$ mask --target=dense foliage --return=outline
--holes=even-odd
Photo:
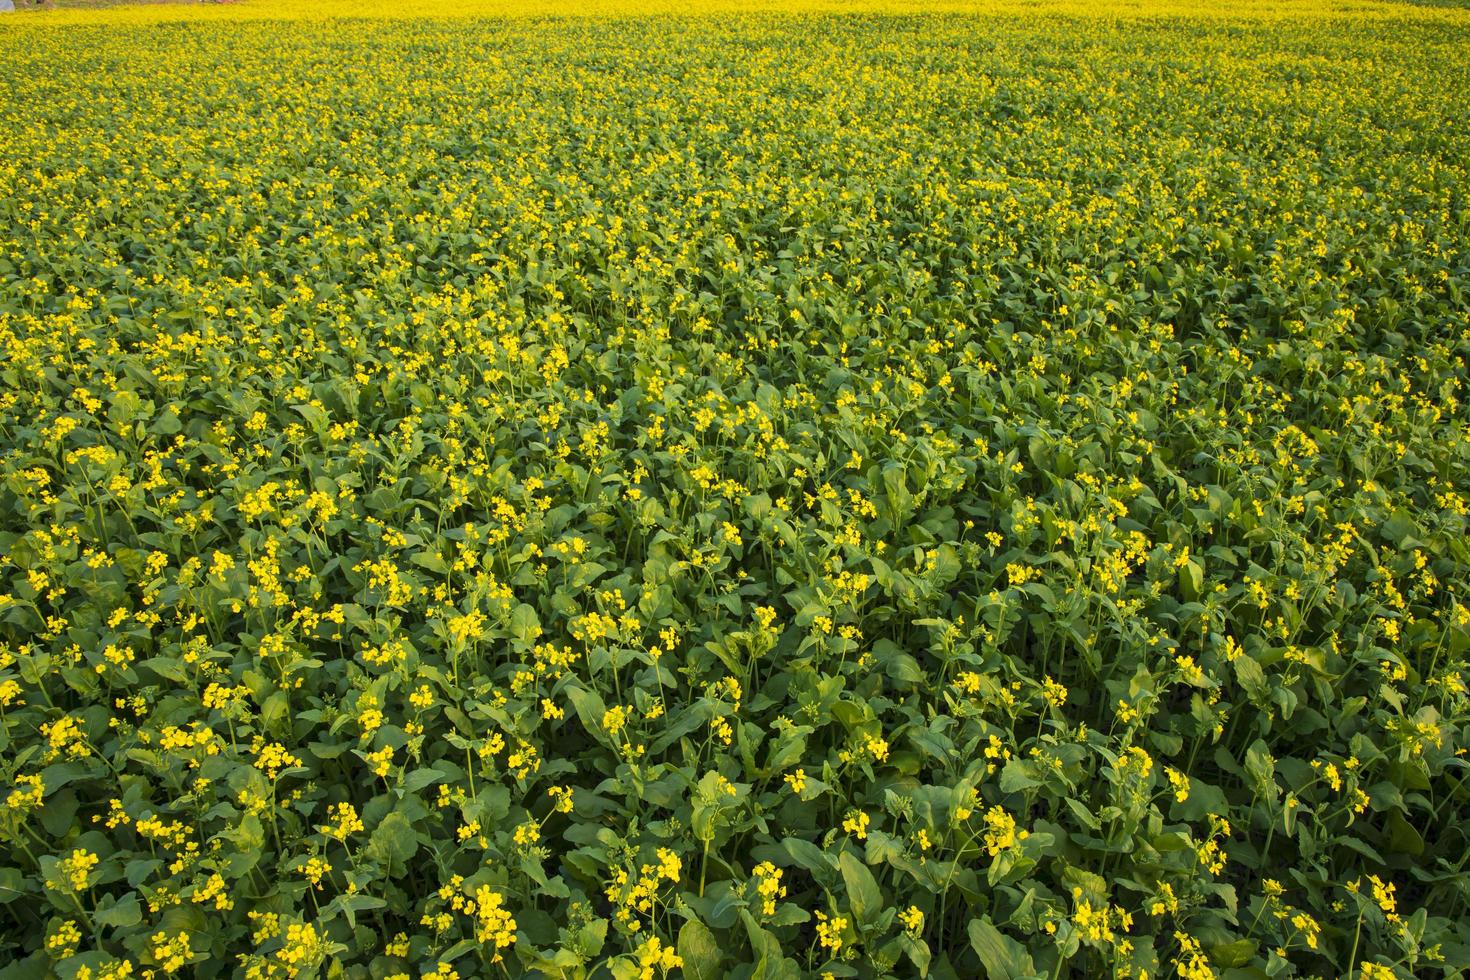
[[[274,20],[246,5],[194,15],[174,10],[68,26],[27,14],[0,34],[0,940],[0,977],[728,977],[1437,977],[1470,964],[1468,439],[1470,16],[1411,8],[1237,10],[1228,17],[794,16],[604,20]]]

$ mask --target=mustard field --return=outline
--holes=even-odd
[[[1470,967],[1470,395],[1470,9],[1348,0],[854,0],[669,0],[104,5],[0,15],[0,979],[323,978],[330,980],[948,978],[1187,980],[1465,978]]]

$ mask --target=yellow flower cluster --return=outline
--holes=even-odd
[[[172,934],[162,931],[157,932],[151,937],[149,953],[154,963],[166,974],[175,973],[187,963],[192,954],[190,942],[191,938],[188,932],[181,930]]]
[[[836,955],[842,950],[846,942],[845,936],[850,924],[845,916],[834,916],[830,917],[818,909],[815,913],[817,921],[816,929],[820,946],[831,954]]]
[[[75,893],[86,890],[90,884],[93,871],[100,862],[99,856],[83,849],[76,849],[67,856],[57,862],[56,868],[58,876],[53,887]]]
[[[11,810],[23,811],[33,809],[41,805],[45,790],[43,778],[40,774],[16,776],[15,787],[7,794],[6,807]]]
[[[63,920],[54,926],[47,936],[45,942],[45,948],[48,955],[55,959],[64,959],[74,954],[81,939],[81,931],[74,920]]]
[[[480,886],[476,891],[472,902],[466,904],[465,912],[475,917],[475,939],[480,943],[494,946],[492,962],[499,963],[504,958],[501,951],[516,943],[516,921],[503,906],[505,896],[486,886]]]
[[[642,980],[653,980],[656,971],[661,976],[684,965],[683,960],[677,953],[674,947],[663,942],[656,936],[649,936],[639,947],[636,952],[639,970],[638,977]]]
[[[1133,915],[1121,907],[1105,904],[1093,905],[1090,899],[1082,896],[1081,889],[1074,889],[1074,904],[1071,922],[1084,941],[1094,945],[1112,944],[1120,940],[1119,934],[1127,934],[1132,927]]]
[[[777,901],[785,897],[788,889],[782,884],[783,871],[767,860],[754,868],[752,881],[755,885],[756,896],[760,904],[761,914],[767,916],[775,915]]]
[[[984,832],[983,841],[986,853],[993,858],[1005,851],[1015,848],[1028,837],[1028,831],[1018,830],[1014,817],[1002,807],[997,805],[987,810],[984,816]]]
[[[311,973],[328,952],[328,944],[312,925],[304,923],[289,923],[281,939],[281,944],[274,957],[284,971],[286,977],[293,978]]]
[[[363,831],[365,827],[355,807],[349,802],[340,802],[329,808],[330,821],[318,828],[320,832],[330,837],[344,841],[353,833]]]
[[[657,853],[658,863],[641,865],[635,878],[625,869],[616,869],[605,889],[605,897],[614,907],[614,919],[621,926],[631,932],[636,932],[643,927],[638,915],[653,915],[662,882],[678,883],[682,875],[682,862],[676,854],[667,848],[660,848]]]

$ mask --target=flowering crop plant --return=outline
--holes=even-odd
[[[1346,0],[688,0],[387,2],[251,0],[19,11],[0,27],[0,980],[174,978],[343,980],[932,978],[1192,980],[1463,978],[1470,961],[1470,391],[1470,9]]]

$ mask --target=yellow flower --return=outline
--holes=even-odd
[[[983,840],[987,855],[995,858],[1002,852],[1016,847],[1030,835],[1026,830],[1018,831],[1014,817],[998,804],[987,811],[984,818],[985,828]]]
[[[225,911],[232,910],[235,904],[224,878],[218,873],[212,873],[202,886],[196,887],[192,899],[195,904],[206,905],[212,905],[216,911]]]
[[[1136,770],[1139,779],[1146,779],[1152,771],[1153,765],[1153,759],[1146,750],[1138,746],[1130,746],[1126,752],[1120,755],[1117,765],[1119,769],[1125,771]]]
[[[635,951],[638,962],[640,980],[653,980],[656,969],[660,975],[683,966],[683,960],[676,952],[674,947],[664,943],[656,936],[651,936]]]
[[[331,872],[332,868],[328,862],[322,858],[314,856],[308,859],[302,867],[302,873],[312,886],[319,888],[323,877]]]
[[[81,940],[81,931],[73,920],[61,920],[45,938],[45,948],[48,955],[54,959],[62,959],[74,955]]]
[[[282,968],[286,977],[293,978],[303,974],[310,974],[326,955],[327,945],[311,924],[289,923],[286,928],[281,947],[275,952],[275,958]]]
[[[802,793],[806,787],[807,781],[804,769],[799,768],[793,773],[787,774],[784,778],[786,783],[790,786],[791,790],[798,795]]]
[[[1159,882],[1158,887],[1159,896],[1151,905],[1149,911],[1152,916],[1161,916],[1165,914],[1175,914],[1179,912],[1180,905],[1171,885],[1166,882]]]
[[[483,884],[474,893],[473,910],[475,917],[475,936],[477,941],[483,944],[493,944],[495,951],[491,962],[500,963],[503,957],[500,951],[514,944],[517,940],[517,923],[503,906],[504,896]]]
[[[83,849],[76,849],[68,856],[57,862],[56,870],[60,876],[57,881],[47,883],[57,890],[68,891],[75,893],[83,891],[89,886],[92,872],[101,861],[98,856]]]
[[[339,840],[345,840],[351,833],[364,830],[364,825],[352,804],[347,802],[342,802],[337,804],[328,811],[331,817],[330,822],[318,828],[321,833]]]
[[[1291,923],[1295,929],[1299,931],[1309,948],[1318,949],[1318,937],[1320,933],[1320,925],[1310,916],[1304,912],[1298,911],[1291,919]]]
[[[187,962],[192,953],[190,946],[190,935],[187,931],[181,930],[173,936],[163,931],[156,932],[151,938],[149,951],[154,962],[166,973],[171,974],[182,968]]]
[[[268,779],[274,780],[282,770],[301,766],[301,760],[279,743],[266,743],[262,741],[257,744],[254,751],[256,757],[255,766],[265,774]]]
[[[979,693],[983,686],[981,677],[978,673],[971,671],[964,671],[958,674],[954,682],[955,687],[965,694],[973,696]]]
[[[1213,874],[1220,874],[1227,861],[1226,855],[1216,840],[1213,838],[1197,844],[1195,848],[1197,860],[1200,866],[1206,868]]]
[[[1180,980],[1216,980],[1216,974],[1211,967],[1199,941],[1185,933],[1176,931],[1174,936],[1180,947],[1180,951],[1174,962],[1175,970]]]
[[[843,935],[848,927],[848,921],[845,917],[839,916],[829,918],[825,913],[818,910],[815,914],[818,921],[816,926],[820,947],[835,954],[845,945]]]
[[[1369,878],[1372,888],[1374,900],[1389,922],[1396,922],[1400,917],[1396,910],[1396,886],[1392,883],[1386,883],[1377,876],[1370,874]]]
[[[680,858],[672,851],[666,848],[660,848],[657,852],[659,863],[658,870],[660,877],[676,883],[680,880],[682,872],[682,863]]]
[[[85,735],[76,719],[69,715],[65,715],[52,722],[40,725],[40,731],[47,745],[45,761],[49,762],[61,757],[81,758],[90,754]]]
[[[776,913],[776,902],[787,894],[787,890],[781,883],[783,872],[768,861],[760,863],[753,871],[757,894],[760,900],[762,915],[771,916]]]
[[[32,775],[23,775],[16,777],[16,787],[7,795],[6,805],[8,809],[26,811],[40,806],[44,795],[44,785],[42,776],[38,774]]]
[[[864,740],[864,747],[876,762],[886,761],[889,753],[889,745],[887,741],[877,736],[867,735]]]
[[[374,775],[380,778],[387,777],[391,769],[393,750],[392,746],[385,746],[373,752],[365,754],[365,759]]]
[[[553,786],[548,789],[548,796],[554,800],[554,811],[561,813],[573,813],[573,806],[572,791],[570,787],[561,787]]]

